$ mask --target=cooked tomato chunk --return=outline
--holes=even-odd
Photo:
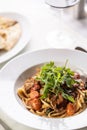
[[[30,97],[31,99],[38,98],[40,95],[38,91],[31,91],[30,93]]]
[[[74,114],[75,112],[75,105],[72,103],[68,103],[66,111],[67,111],[67,115],[70,116]]]
[[[33,110],[40,110],[40,109],[42,105],[42,104],[39,98],[35,98],[31,100],[30,100],[27,105],[30,105]]]

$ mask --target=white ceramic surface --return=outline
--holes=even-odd
[[[14,13],[10,12],[2,12],[4,13],[0,13],[0,16],[4,16],[10,18],[11,18],[19,22],[21,26],[22,32],[21,36],[18,42],[17,43],[10,51],[7,52],[3,51],[5,52],[0,51],[0,63],[2,63],[8,60],[17,54],[23,49],[24,49],[24,48],[28,43],[30,40],[29,22],[26,17],[18,13],[12,12]]]
[[[1,85],[0,92],[0,109],[1,109],[11,118],[17,122],[18,122],[27,126],[38,129],[51,130],[66,130],[81,128],[87,126],[87,110],[76,116],[72,116],[72,117],[58,119],[58,118],[53,119],[51,118],[46,118],[40,117],[31,113],[22,106],[17,98],[17,96],[15,90],[16,86],[16,82],[23,72],[32,67],[39,64],[51,61],[60,62],[65,62],[67,58],[68,59],[70,64],[79,68],[86,72],[87,72],[87,64],[86,60],[87,58],[87,54],[79,51],[77,51],[66,49],[43,49],[45,50],[34,51],[26,53],[23,54],[15,58],[9,62],[1,69],[0,74],[0,87]]]

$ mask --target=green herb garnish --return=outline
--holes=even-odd
[[[39,74],[36,78],[38,80],[42,83],[43,83],[43,89],[44,87],[43,91],[43,95],[42,98],[46,98],[50,92],[51,92],[57,95],[60,93],[62,94],[63,98],[64,98],[72,102],[74,102],[74,100],[73,96],[70,95],[66,93],[65,92],[64,87],[63,89],[64,83],[67,87],[68,88],[72,88],[73,86],[77,81],[75,81],[75,79],[73,77],[74,73],[70,68],[66,68],[66,63],[65,66],[61,67],[57,66],[54,65],[54,62],[49,62],[51,63],[48,63],[42,66],[41,69],[40,73]]]

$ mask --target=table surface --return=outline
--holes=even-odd
[[[57,30],[59,26],[58,20],[58,16],[55,15],[55,14],[48,5],[45,4],[44,0],[0,0],[0,12],[15,12],[20,13],[28,18],[29,22],[31,38],[30,42],[28,44],[19,54],[21,54],[28,51],[41,50],[39,49],[49,48],[51,47],[48,43],[47,37],[50,31]],[[14,122],[5,115],[3,111],[0,111],[0,115],[1,121],[0,121],[2,125],[5,123],[8,125],[8,126],[4,127],[9,130],[11,130],[8,128],[9,125],[12,130],[19,130],[17,129],[26,130],[33,130],[35,129],[25,127],[21,125]],[[0,64],[0,68],[2,68],[7,62]],[[0,130],[3,130],[2,126],[1,127],[0,125]],[[87,128],[85,128],[81,130],[87,130]],[[73,34],[71,30],[72,36]],[[79,38],[81,39],[80,35]],[[83,37],[82,40],[84,39]],[[56,47],[55,45],[54,47]],[[64,25],[65,27],[65,24]]]

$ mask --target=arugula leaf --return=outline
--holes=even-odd
[[[69,100],[69,101],[74,103],[75,101],[73,97],[63,92],[62,95],[65,99]]]
[[[52,62],[46,64],[41,67],[41,70],[39,74],[36,78],[36,80],[38,80],[43,83],[43,89],[44,87],[43,91],[43,95],[42,98],[46,98],[50,92],[52,92],[56,94],[54,95],[58,95],[60,92],[64,98],[72,102],[74,102],[74,98],[71,96],[65,93],[65,92],[62,86],[63,86],[65,83],[67,87],[72,88],[74,83],[78,82],[74,80],[76,79],[73,78],[74,73],[70,68],[66,68],[66,63],[65,66],[61,67],[59,66],[55,66],[53,61],[50,61]]]

